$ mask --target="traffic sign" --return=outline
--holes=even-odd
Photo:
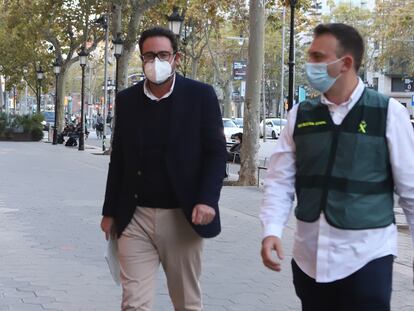
[[[404,77],[404,88],[405,92],[414,92],[414,78],[410,78],[406,77],[405,79]]]
[[[247,61],[240,60],[242,61],[234,61],[233,64],[233,79],[236,80],[246,80],[247,70]]]

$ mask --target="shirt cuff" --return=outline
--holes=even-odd
[[[281,238],[282,238],[283,228],[283,226],[274,224],[263,225],[263,239],[269,236],[275,236]]]

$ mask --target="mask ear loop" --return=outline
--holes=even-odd
[[[330,63],[327,63],[327,67],[325,68],[328,68],[328,66],[336,63],[342,60],[345,56],[342,57]],[[342,73],[339,73],[339,75],[335,77],[330,77],[332,78],[336,79],[335,80],[335,81],[339,79],[341,77]],[[330,76],[329,73],[327,74]]]
[[[175,73],[175,69],[172,68],[172,63],[174,62],[176,55],[176,53],[173,54],[174,56],[170,64],[170,61],[169,63],[170,65],[172,70],[171,69],[171,74],[169,76],[166,81],[168,81]]]
[[[172,64],[175,60],[176,56],[176,53],[173,53],[173,57],[174,56],[170,64],[171,66]]]
[[[327,63],[327,66],[334,64],[340,61],[344,58],[346,57],[344,56],[340,58],[331,62],[332,63]]]

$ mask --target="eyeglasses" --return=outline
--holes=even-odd
[[[161,51],[157,53],[149,52],[145,53],[142,55],[140,57],[143,62],[153,62],[155,59],[155,57],[162,61],[169,61],[172,55],[176,54],[166,51]]]

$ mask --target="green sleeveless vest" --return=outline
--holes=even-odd
[[[297,218],[302,221],[315,222],[323,211],[329,224],[335,227],[343,229],[365,229],[385,227],[394,222],[393,204],[393,182],[387,143],[385,134],[388,105],[388,98],[370,89],[365,89],[360,99],[349,112],[340,125],[335,125],[332,120],[327,106],[321,103],[319,98],[313,101],[308,100],[299,104],[293,138],[296,145],[296,191],[298,202],[295,212]]]

